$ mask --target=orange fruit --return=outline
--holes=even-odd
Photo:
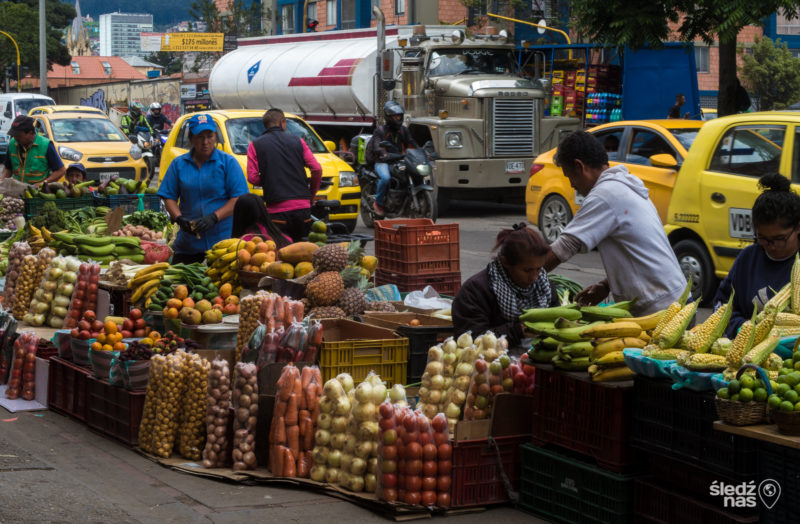
[[[183,307],[192,308],[194,308],[195,304],[194,300],[190,298],[184,298],[182,304]]]
[[[188,288],[184,285],[179,285],[175,287],[174,294],[174,298],[182,300],[188,297]]]
[[[249,241],[245,242],[243,248],[251,254],[255,252],[256,244],[256,243],[251,240],[252,241]]]
[[[270,247],[268,243],[262,241],[262,242],[256,244],[255,254],[262,253],[266,253],[270,251]]]
[[[154,340],[157,340],[163,337],[161,335],[159,332],[155,331],[151,331],[148,337]]]
[[[118,329],[117,324],[112,321],[106,321],[104,325],[105,332],[108,334],[114,334],[118,332]]]
[[[166,306],[167,308],[171,308],[180,309],[182,306],[182,301],[183,299],[176,298],[172,298],[167,301]]]
[[[263,243],[264,241],[261,237],[257,236],[253,236],[250,240],[252,242],[257,245],[260,243]]]
[[[126,349],[126,345],[124,343],[120,342],[116,342],[113,346],[113,350],[116,351],[123,351]]]
[[[91,349],[94,351],[98,351],[102,350],[102,343],[98,342],[94,342],[93,344],[92,342]]]
[[[97,337],[96,339],[98,343],[102,344],[101,345],[106,343],[107,341],[107,335],[104,333],[100,333]]]
[[[113,347],[112,346],[108,344],[104,344],[102,347],[102,351],[113,351]]]
[[[240,263],[241,264],[245,265],[249,264],[251,257],[251,253],[245,249],[240,249],[238,252],[237,257]]]
[[[178,309],[174,307],[169,307],[164,314],[165,318],[173,319],[178,318],[179,312],[178,314]]]

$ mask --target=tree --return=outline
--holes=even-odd
[[[229,0],[228,9],[224,12],[220,12],[214,0],[195,0],[188,9],[190,15],[195,21],[204,23],[206,27],[206,32],[215,33],[223,33],[227,36],[242,37],[253,36],[261,34],[261,4],[252,0],[249,7],[243,0]],[[193,66],[194,71],[201,69],[220,58],[221,53],[209,53],[205,52],[198,54]]]
[[[800,0],[763,0],[759,2],[744,0],[627,0],[572,0],[572,14],[577,30],[593,41],[627,45],[635,49],[648,45],[658,47],[672,35],[669,23],[678,24],[677,31],[682,41],[689,42],[699,38],[710,44],[717,40],[719,44],[719,91],[718,114],[722,116],[737,113],[736,39],[740,31],[747,25],[762,25],[763,19],[777,12],[781,12],[789,19],[797,18]]]
[[[38,20],[38,0],[10,0],[0,2],[0,29],[12,35],[19,46],[21,62],[33,72],[39,75],[39,43]],[[61,43],[62,31],[76,15],[76,11],[72,5],[59,2],[58,0],[47,0],[46,4],[47,44],[47,55],[48,69],[54,63],[61,65],[69,65],[71,57],[65,45]],[[0,35],[0,65],[16,65],[16,53],[14,47],[6,37]]]
[[[168,76],[182,71],[183,61],[183,53],[179,52],[174,52],[161,51],[157,52],[153,52],[145,58],[146,60],[164,67],[163,75]]]
[[[774,42],[769,38],[756,38],[755,44],[752,48],[752,55],[743,54],[743,65],[741,72],[744,85],[749,88],[750,92],[757,97],[757,108],[761,110],[782,109],[796,101],[800,100],[800,59],[796,58],[788,49],[787,44],[778,40]]]

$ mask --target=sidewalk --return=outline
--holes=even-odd
[[[140,523],[225,523],[270,522],[292,523],[341,522],[376,523],[389,521],[381,516],[350,503],[312,491],[257,485],[248,486],[199,477],[170,470],[153,462],[120,444],[94,433],[82,424],[50,411],[11,414],[0,406],[0,523],[81,522]],[[507,505],[471,514],[433,518],[437,521],[451,523],[482,523],[490,519],[508,524],[544,522]]]

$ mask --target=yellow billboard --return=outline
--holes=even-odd
[[[219,52],[223,50],[224,37],[224,33],[166,33],[162,35],[161,51],[182,52]]]

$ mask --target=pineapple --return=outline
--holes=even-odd
[[[367,305],[366,298],[361,290],[356,288],[348,288],[350,289],[345,289],[339,301],[338,306],[349,316],[360,315],[364,313]]]
[[[395,306],[388,302],[384,301],[375,301],[373,302],[368,302],[366,306],[366,311],[391,312],[397,312]]]
[[[316,273],[330,272],[340,272],[346,267],[348,260],[348,251],[339,244],[328,244],[314,251],[312,258],[312,264]]]
[[[326,306],[322,307],[317,307],[310,310],[309,317],[313,318],[322,319],[328,318],[343,319],[347,317],[346,313],[341,308],[333,306]]]
[[[314,306],[328,306],[335,305],[339,300],[343,292],[344,288],[342,277],[338,272],[331,271],[327,271],[321,273],[312,279],[306,286],[306,295]]]

